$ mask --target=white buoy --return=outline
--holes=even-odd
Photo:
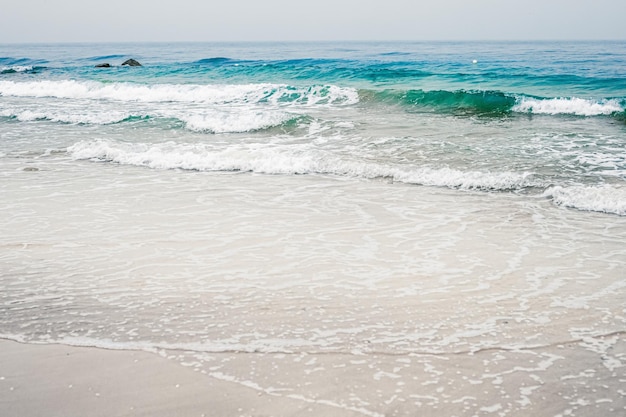
[[[478,61],[475,59],[471,62],[474,64],[477,64]]]

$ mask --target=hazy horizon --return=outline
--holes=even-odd
[[[268,0],[262,3],[245,0],[235,0],[222,4],[212,5],[196,0],[181,0],[175,3],[157,3],[140,0],[132,2],[110,0],[105,7],[90,5],[74,0],[12,2],[4,6],[0,21],[0,43],[57,43],[218,42],[397,41],[565,41],[569,40],[608,41],[626,40],[626,27],[622,21],[626,13],[626,3],[622,0],[598,0],[589,5],[557,0],[548,3],[541,0],[529,0],[523,3],[505,4],[491,0],[479,0],[469,3],[458,0],[442,0],[421,5],[407,0],[387,0],[384,7],[352,0],[335,1],[319,0],[312,6],[294,4],[285,0]]]

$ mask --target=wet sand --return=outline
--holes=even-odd
[[[241,352],[217,355],[222,362],[230,364],[218,372],[188,364],[184,366],[154,353],[52,345],[23,344],[4,340],[0,342],[0,411],[3,416],[60,416],[67,417],[92,416],[309,416],[466,416],[477,415],[550,416],[565,415],[588,416],[620,416],[626,409],[623,374],[612,372],[579,346],[581,341],[517,352],[495,349],[471,354],[435,355],[327,354],[295,355],[285,360],[284,355],[254,354]],[[252,369],[265,372],[267,377],[279,372],[282,376],[264,386],[245,378]],[[613,350],[626,354],[626,345],[622,334],[596,338],[597,343],[612,341]],[[316,364],[312,373],[299,374],[297,363]],[[389,371],[378,371],[372,379],[368,369],[374,366]],[[286,381],[301,390],[280,388]],[[363,398],[360,403],[353,403],[355,395]],[[395,390],[398,395],[386,397]],[[178,356],[182,352],[168,352]]]
[[[311,404],[294,399],[278,398],[238,384],[207,376],[148,352],[122,351],[54,345],[25,344],[2,340],[0,344],[0,415],[25,417],[144,416],[162,417],[171,416],[233,416],[316,415],[340,416],[360,415],[320,404]]]

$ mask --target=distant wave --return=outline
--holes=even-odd
[[[412,54],[408,52],[401,52],[393,51],[395,52],[389,52],[379,54],[382,56],[409,56]]]
[[[0,75],[3,75],[19,73],[37,73],[47,69],[46,65],[48,61],[40,59],[20,58],[4,57],[0,57]]]
[[[403,167],[341,158],[331,153],[307,148],[283,148],[253,144],[229,147],[225,149],[215,149],[203,144],[183,144],[170,142],[162,144],[134,144],[100,140],[80,141],[67,149],[72,158],[83,160],[90,160],[148,167],[155,169],[179,169],[203,171],[239,171],[272,174],[325,174],[370,179],[383,178],[402,183],[446,187],[471,190],[487,190],[500,191],[519,190],[535,185],[531,173],[463,171],[450,168],[420,167]]]
[[[111,59],[120,59],[128,57],[126,56],[128,55],[118,54],[111,54],[109,55],[95,56],[88,58],[87,59],[91,61],[97,61]]]
[[[17,65],[15,66],[9,66],[1,67],[0,70],[0,74],[4,74],[22,72],[32,71],[33,67],[31,66],[23,66]]]
[[[242,60],[224,57],[211,57],[192,62],[192,66],[200,66],[210,69],[214,69],[222,71],[237,68],[237,72],[243,68],[246,75],[251,77],[260,76],[271,76],[283,79],[320,80],[329,80],[333,83],[342,83],[346,80],[364,80],[376,82],[397,82],[415,79],[433,75],[433,73],[420,68],[416,68],[411,64],[382,62],[374,63],[365,63],[354,60],[336,59],[304,58],[280,60]]]
[[[194,62],[194,64],[209,65],[218,65],[231,64],[239,62],[239,61],[230,58],[224,57],[213,57],[211,58],[205,58]]]
[[[27,66],[43,65],[48,63],[48,61],[43,59],[18,58],[10,57],[0,57],[0,65],[5,66],[12,66],[16,65]]]
[[[26,82],[0,81],[0,96],[29,97],[46,97],[70,99],[116,100],[126,102],[177,102],[215,104],[250,104],[259,103],[317,105],[344,105],[358,102],[357,90],[330,85],[318,85],[299,87],[277,84],[237,84],[215,85],[180,84],[161,84],[147,85],[131,83],[107,83],[69,80],[57,81],[43,80]]]
[[[0,74],[28,73],[36,73],[46,69],[46,67],[27,65],[14,65],[12,66],[8,66],[0,67]]]

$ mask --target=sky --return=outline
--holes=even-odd
[[[352,40],[626,40],[626,0],[620,0],[401,0],[219,0],[108,0],[102,1],[80,0],[9,0],[0,7],[0,43],[45,42],[130,42],[145,41],[162,42],[185,41],[299,41]]]

